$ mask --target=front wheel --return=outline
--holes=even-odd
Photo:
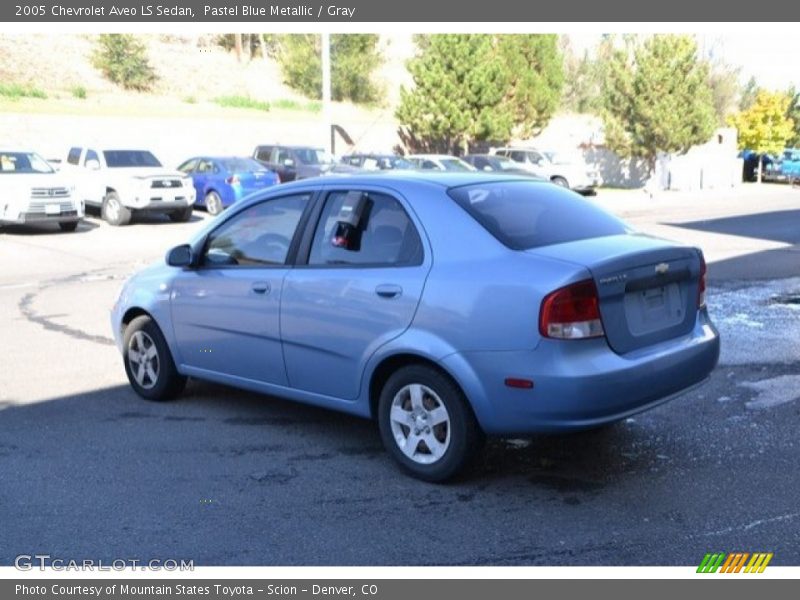
[[[569,186],[568,182],[565,178],[558,176],[551,178],[552,183],[553,183],[561,187],[568,188]]]
[[[125,329],[123,349],[124,366],[130,383],[136,393],[145,399],[159,401],[168,400],[180,394],[186,384],[186,378],[178,373],[166,341],[159,327],[149,316],[144,315],[136,318]]]
[[[468,465],[482,445],[484,436],[463,393],[451,379],[433,368],[421,364],[402,368],[392,375],[384,386],[379,399],[378,416],[381,437],[387,450],[405,471],[422,480],[433,482],[441,482],[454,476]]]
[[[193,206],[189,206],[169,213],[169,218],[174,222],[188,222],[192,216],[193,210]]]
[[[215,191],[210,191],[205,197],[205,206],[207,211],[210,215],[215,216],[222,212],[224,208],[220,196]]]
[[[124,206],[120,200],[118,194],[113,191],[107,194],[104,199],[101,208],[101,212],[102,218],[112,226],[121,226],[126,225],[130,222],[132,215],[131,210]]]

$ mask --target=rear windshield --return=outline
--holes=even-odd
[[[224,170],[231,172],[261,172],[266,171],[266,168],[260,163],[252,159],[242,158],[228,158],[220,160],[220,162]]]
[[[522,250],[585,239],[626,233],[629,229],[622,221],[588,202],[575,193],[561,187],[545,182],[514,181],[476,184],[449,189],[448,194],[488,231],[502,243],[511,249]]]
[[[109,150],[103,152],[106,163],[109,168],[142,167],[161,167],[161,164],[152,153],[148,151],[132,150]]]

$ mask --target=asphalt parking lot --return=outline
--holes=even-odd
[[[472,473],[448,485],[429,485],[402,475],[382,449],[377,431],[371,422],[193,380],[182,398],[167,404],[147,403],[130,391],[110,330],[108,313],[124,278],[188,237],[207,217],[203,212],[184,225],[158,219],[117,229],[90,217],[72,234],[46,229],[0,229],[0,564],[12,564],[16,555],[43,553],[66,559],[191,559],[198,565],[430,565],[698,565],[705,552],[774,552],[774,565],[800,564],[800,443],[797,436],[800,387],[800,191],[784,186],[749,186],[736,190],[698,195],[601,192],[595,199],[643,231],[702,246],[709,262],[709,309],[723,336],[722,361],[707,385],[670,403],[600,431],[532,439],[491,441]]]

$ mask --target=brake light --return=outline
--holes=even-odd
[[[238,175],[234,175],[230,177],[228,177],[225,181],[226,183],[230,185],[238,185],[240,182]]]
[[[707,266],[703,255],[701,251],[700,256],[701,267],[698,288],[697,304],[698,309],[703,308],[706,304],[706,288],[707,284],[706,280],[707,270]]]
[[[547,295],[542,302],[539,321],[539,329],[542,336],[551,338],[564,339],[584,339],[604,336],[604,332],[599,309],[599,299],[596,287],[592,279],[581,281],[559,289]]]

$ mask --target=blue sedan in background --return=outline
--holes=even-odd
[[[701,250],[634,233],[627,225],[570,190],[528,178],[472,172],[392,171],[376,175],[304,180],[257,193],[205,226],[189,243],[172,249],[163,261],[135,275],[124,286],[112,312],[113,331],[131,387],[145,399],[166,400],[179,394],[191,376],[375,419],[388,452],[408,472],[429,482],[447,479],[466,466],[487,435],[512,436],[595,428],[653,407],[705,380],[717,364],[721,342],[705,306],[706,268]]]
[[[209,214],[216,215],[226,208],[252,193],[280,183],[279,176],[254,159],[243,157],[206,157],[192,157],[181,164],[177,169],[192,177],[196,191],[196,205],[205,207]]]

